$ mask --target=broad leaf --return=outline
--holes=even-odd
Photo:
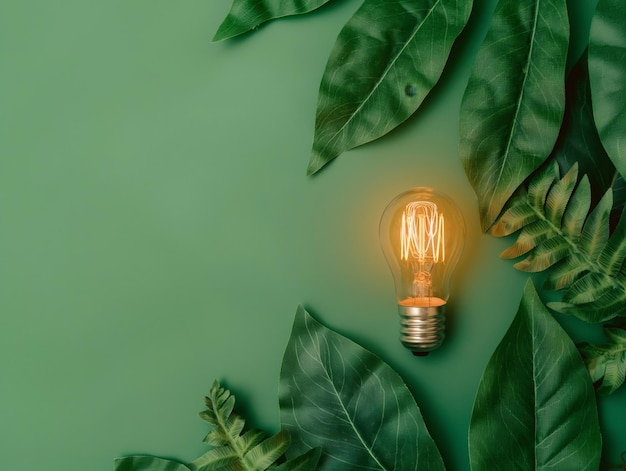
[[[595,120],[601,140],[609,156],[622,176],[626,178],[626,37],[624,26],[626,22],[626,10],[621,0],[599,0],[592,22],[590,34],[589,56],[591,92],[593,100],[593,108]]]
[[[480,471],[488,470],[492,471],[516,469],[531,470],[598,470],[601,450],[601,440],[594,392],[588,372],[575,347],[565,332],[546,310],[530,281],[526,285],[520,307],[509,329],[489,361],[479,386],[471,418],[469,434],[470,463],[473,470]]]
[[[130,457],[120,458],[115,460],[115,471],[190,471],[190,468],[180,463],[160,458],[148,456],[134,456]]]
[[[467,22],[473,0],[366,0],[340,32],[330,56],[319,88],[314,140],[308,170],[309,175],[315,173],[330,161],[345,151],[378,138],[389,132],[413,114],[439,79],[446,63],[453,43]]]
[[[288,16],[307,13],[316,9],[328,2],[330,0],[234,0],[231,9],[227,16],[219,27],[213,39],[214,42],[219,41],[243,34],[256,28],[260,25],[270,20]]]
[[[322,456],[319,469],[326,470],[364,469],[377,470],[444,470],[444,465],[440,455],[424,424],[421,414],[410,392],[397,373],[373,354],[342,336],[326,328],[312,318],[303,308],[298,307],[291,336],[284,357],[281,371],[280,394],[281,422],[284,429],[290,431],[293,440],[292,451],[301,452],[315,446],[322,446]]]
[[[580,351],[589,370],[593,382],[597,384],[599,394],[607,395],[612,393],[624,383],[626,372],[626,329],[624,325],[606,325],[605,332],[610,341],[609,344],[597,346],[598,345],[584,344],[580,347]]]
[[[484,231],[489,229],[510,197],[528,176],[544,162],[551,152],[557,138],[563,117],[565,99],[564,82],[569,36],[569,27],[565,0],[527,0],[511,1],[501,0],[496,7],[490,28],[477,56],[461,105],[460,136],[460,155],[468,178],[478,196],[481,224]]]

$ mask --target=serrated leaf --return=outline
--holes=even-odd
[[[559,177],[559,168],[557,162],[553,162],[537,170],[537,175],[528,182],[528,195],[527,202],[534,208],[538,210],[542,213],[547,197],[549,191],[552,186]]]
[[[328,470],[363,469],[392,470],[444,470],[443,461],[425,426],[419,409],[405,384],[393,370],[372,353],[318,323],[300,306],[297,311],[291,336],[284,357],[281,372],[280,393],[281,425],[292,434],[294,452],[301,452],[315,446],[322,446],[320,469]]]
[[[588,253],[590,258],[594,260],[599,256],[605,245],[609,236],[609,218],[612,206],[612,191],[608,190],[586,220],[581,235],[580,243],[583,250]]]
[[[604,395],[609,395],[616,391],[624,382],[626,374],[626,331],[623,326],[606,325],[605,332],[610,339],[610,344],[600,345],[583,344],[579,349],[587,366],[593,382],[597,384],[598,393]]]
[[[247,465],[246,469],[257,470],[264,470],[280,458],[289,446],[290,442],[289,434],[284,431],[280,431],[280,432],[268,438],[251,449],[245,454],[244,461]]]
[[[569,38],[569,26],[565,0],[522,0],[518,1],[500,1],[497,6],[486,38],[479,50],[461,105],[460,136],[460,155],[468,178],[478,196],[481,224],[484,232],[490,228],[511,196],[527,177],[544,162],[551,152],[557,138],[563,117],[565,102],[564,77]]]
[[[204,442],[217,447],[209,451],[190,463],[191,471],[209,471],[213,470],[230,471],[261,471],[267,469],[282,457],[290,442],[289,433],[282,431],[268,438],[264,432],[252,429],[242,433],[246,422],[234,411],[235,401],[235,396],[215,381],[205,401],[207,409],[199,414],[203,419],[215,426],[207,435]]]
[[[571,246],[565,238],[558,236],[546,240],[540,243],[527,258],[513,265],[521,271],[534,272],[543,271],[570,254]]]
[[[589,180],[586,174],[579,183],[576,190],[567,204],[563,218],[562,225],[563,233],[576,241],[581,233],[587,215],[591,205],[591,190]]]
[[[222,447],[213,448],[194,460],[190,465],[192,471],[209,471],[220,470],[239,461],[239,457],[236,451],[227,446],[220,446]]]
[[[310,12],[329,2],[329,0],[233,0],[233,4],[227,16],[219,27],[213,39],[216,42],[249,32],[265,22],[275,19],[283,17],[302,14]]]
[[[114,470],[117,471],[192,471],[188,467],[183,464],[169,460],[150,456],[134,456],[116,459],[114,463]]]
[[[480,382],[470,422],[469,439],[470,461],[472,469],[478,471],[488,470],[493,471],[515,469],[531,470],[550,469],[585,471],[599,469],[601,442],[595,398],[589,375],[575,347],[565,332],[546,310],[530,281],[526,285],[518,312],[509,329],[491,357]]]
[[[544,289],[555,290],[559,290],[567,287],[574,283],[581,275],[588,271],[588,268],[585,259],[575,254],[554,265],[549,273],[544,285]]]
[[[591,25],[589,48],[589,69],[593,111],[600,138],[610,158],[622,177],[626,178],[626,99],[626,36],[623,32],[626,21],[626,11],[621,0],[599,0]]]
[[[547,195],[545,206],[545,215],[549,221],[556,226],[561,226],[563,215],[577,182],[578,172],[578,165],[576,162],[561,180],[555,183]]]
[[[414,113],[440,78],[454,41],[467,22],[471,10],[472,0],[366,0],[341,31],[329,57],[320,85],[316,115],[314,140],[307,173],[311,175],[345,151],[378,138],[392,130]]]
[[[499,255],[503,258],[516,258],[528,253],[529,252],[542,242],[554,236],[555,235],[554,226],[544,219],[537,219],[522,229],[514,245],[504,251]]]
[[[626,297],[623,291],[610,290],[603,293],[601,297],[595,298],[589,302],[580,302],[575,304],[567,302],[554,302],[548,303],[548,307],[560,313],[574,315],[588,322],[592,323],[605,322],[617,316],[626,316]]]
[[[609,276],[614,276],[618,274],[626,258],[626,210],[623,210],[618,224],[599,257],[599,263],[605,270]]]

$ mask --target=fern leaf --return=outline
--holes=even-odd
[[[517,258],[528,253],[542,242],[551,238],[556,234],[553,229],[553,225],[544,219],[538,219],[522,229],[515,244],[501,253],[501,258]]]
[[[560,290],[570,285],[584,274],[587,268],[582,257],[577,254],[574,254],[553,266],[545,281],[544,288],[551,290]]]
[[[247,453],[245,457],[244,462],[248,465],[249,469],[254,469],[261,470],[265,469],[275,462],[285,452],[289,445],[290,441],[288,433],[284,431],[282,431],[277,434],[268,438],[256,446]]]
[[[191,463],[193,471],[209,471],[220,470],[228,466],[232,465],[238,461],[238,456],[236,452],[227,446],[221,446],[223,447],[214,448],[205,453]]]
[[[607,325],[604,330],[610,340],[609,344],[599,346],[587,344],[581,346],[580,351],[587,366],[593,381],[598,386],[598,393],[606,395],[612,393],[623,384],[626,376],[626,331],[623,326]]]
[[[536,272],[543,271],[562,259],[569,255],[571,249],[570,245],[566,239],[560,236],[555,236],[540,243],[525,260],[515,264],[514,267],[520,270],[528,272]]]
[[[519,271],[538,272],[550,269],[544,288],[565,291],[562,300],[548,305],[559,312],[573,314],[589,322],[602,322],[626,312],[626,209],[613,234],[609,238],[609,221],[613,200],[613,191],[610,187],[587,217],[591,203],[591,190],[588,177],[583,176],[578,183],[578,167],[576,163],[560,178],[558,165],[552,161],[543,168],[522,188],[511,199],[502,215],[491,230],[491,235],[502,236],[517,233],[517,238],[513,245],[501,253],[502,258],[523,258],[514,265]]]
[[[539,171],[536,177],[531,180],[528,185],[528,201],[531,205],[534,208],[541,211],[544,207],[548,192],[559,175],[559,168],[557,163],[553,162],[552,164],[546,165],[545,169]]]
[[[626,209],[623,209],[619,223],[610,238],[599,257],[599,263],[606,271],[608,275],[613,276],[617,275],[626,257]]]
[[[207,435],[204,442],[215,447],[190,463],[191,471],[262,471],[271,467],[281,458],[291,442],[286,432],[280,432],[270,437],[264,432],[252,429],[242,433],[246,422],[234,411],[235,403],[235,397],[230,392],[215,381],[205,401],[207,409],[201,412],[200,417],[215,427]],[[313,460],[315,455],[311,455],[303,461],[314,467],[318,459]]]
[[[590,182],[588,176],[584,175],[579,183],[575,192],[572,196],[563,215],[562,227],[565,234],[574,239],[578,238],[581,234],[584,222],[591,205],[591,191]]]
[[[608,240],[609,232],[609,228],[608,224],[610,213],[612,206],[612,191],[608,190],[602,198],[594,210],[592,211],[584,225],[581,237],[581,246],[584,251],[588,253],[591,259],[596,259],[602,249]]]
[[[545,209],[545,214],[548,220],[551,223],[556,226],[560,226],[562,218],[575,186],[577,182],[578,170],[578,165],[574,164],[564,177],[556,182],[549,191],[546,198]]]

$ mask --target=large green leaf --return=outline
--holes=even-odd
[[[581,345],[580,350],[586,363],[591,375],[592,381],[597,384],[599,394],[603,394],[607,395],[612,393],[624,383],[626,372],[626,326],[623,322],[621,325],[609,325],[605,326],[605,332],[611,343],[599,346],[588,344]]]
[[[403,122],[416,110],[439,79],[446,63],[453,43],[467,22],[472,6],[472,0],[366,0],[340,32],[330,56],[320,84],[316,116],[314,140],[308,170],[310,176],[343,152],[382,136]]]
[[[256,28],[261,24],[270,20],[293,15],[307,13],[318,8],[330,0],[233,0],[233,4],[227,16],[219,27],[213,39],[215,42],[230,38],[247,32]]]
[[[566,60],[569,38],[569,26],[565,0],[525,0],[513,1],[501,0],[497,5],[488,34],[478,53],[461,105],[460,136],[460,155],[468,178],[478,197],[482,229],[486,231],[493,223],[510,197],[528,176],[544,162],[551,152],[557,138],[563,117],[565,100],[564,83]]]
[[[527,471],[534,470],[598,470],[601,451],[601,440],[594,392],[588,372],[574,345],[565,332],[546,310],[529,280],[525,288],[519,310],[509,329],[489,361],[479,386],[471,418],[469,434],[470,464],[474,471],[492,471],[518,469]]]
[[[591,91],[593,99],[593,110],[600,137],[609,156],[622,176],[626,178],[626,36],[624,24],[626,24],[626,11],[622,0],[599,0],[592,22],[590,34],[589,55]]]
[[[281,371],[280,392],[281,421],[284,429],[291,432],[294,452],[302,452],[314,446],[322,446],[322,456],[319,470],[367,469],[372,470],[444,470],[444,465],[440,455],[424,424],[421,414],[410,392],[397,373],[373,354],[342,336],[326,328],[312,318],[303,308],[298,307],[291,336],[284,357]]]
[[[130,457],[120,458],[115,460],[115,471],[190,471],[190,468],[180,463],[160,458],[148,456],[134,456]]]

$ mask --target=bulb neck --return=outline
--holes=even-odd
[[[398,308],[400,316],[400,339],[404,346],[413,352],[417,356],[423,356],[441,345],[445,337],[445,305],[421,307],[413,306],[406,306],[399,303]]]

